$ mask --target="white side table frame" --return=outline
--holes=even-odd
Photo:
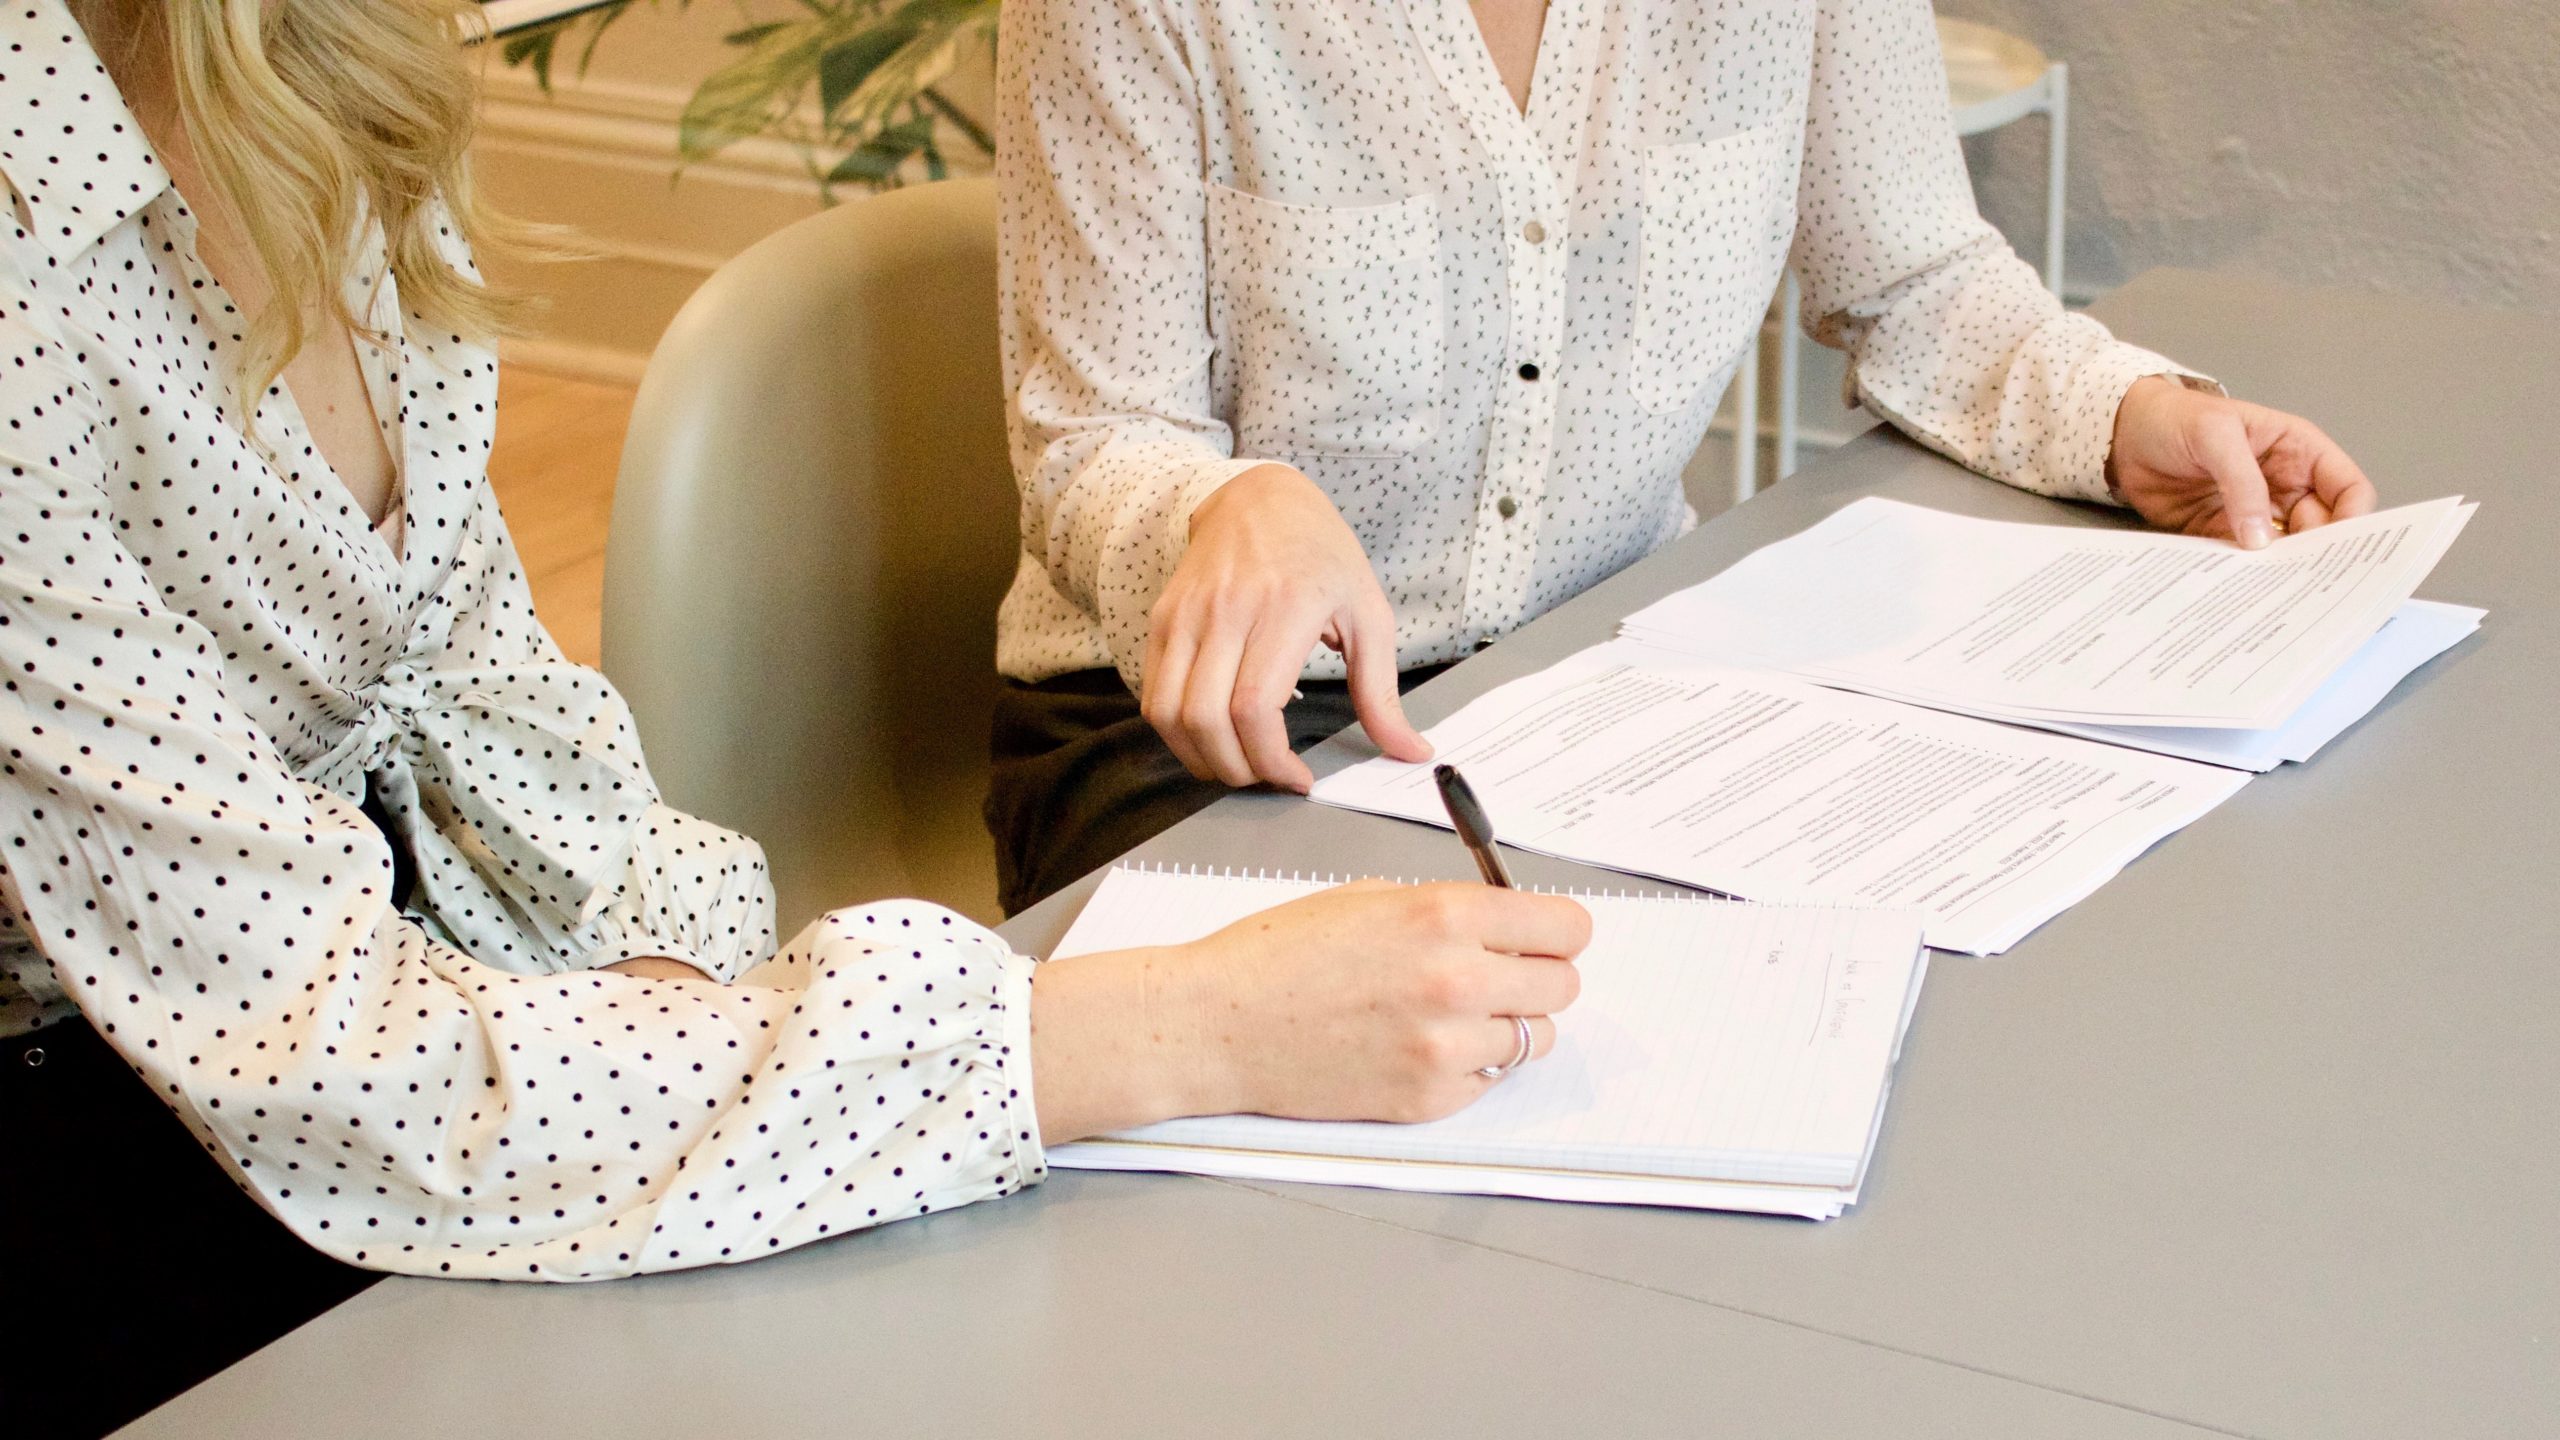
[[[2038,113],[2050,117],[2042,280],[2059,297],[2064,281],[2069,91],[2068,65],[2049,60],[2031,43],[1988,26],[1943,18],[1937,22],[1949,76],[1950,100],[1959,136],[1979,135]],[[1792,474],[1798,463],[1802,295],[1791,269],[1782,282],[1778,305],[1776,440],[1772,467],[1778,480]],[[1759,342],[1755,334],[1732,383],[1736,403],[1734,503],[1749,499],[1758,489]]]

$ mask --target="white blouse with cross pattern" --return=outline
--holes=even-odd
[[[2180,369],[2062,307],[1975,210],[1927,0],[1550,0],[1523,114],[1497,71],[1465,0],[1008,0],[998,71],[1005,353],[1025,552],[1001,616],[999,669],[1019,681],[1114,665],[1136,690],[1151,609],[1186,549],[1190,515],[1214,488],[1258,462],[1294,464],[1328,493],[1363,545],[1396,611],[1401,668],[1459,658],[1649,553],[1692,524],[1680,479],[1786,268],[1794,268],[1816,338],[1849,352],[1852,398],[1962,464],[2021,487],[2102,502],[2114,414],[2135,379]],[[1318,648],[1305,674],[1340,679],[1342,657]]]
[[[241,321],[193,250],[194,220],[60,0],[10,0],[0,14],[0,814],[0,1036],[61,1022],[94,1024],[242,1185],[313,1245],[365,1267],[431,1275],[573,1281],[747,1259],[828,1235],[1013,1192],[1044,1174],[1029,1088],[1029,962],[982,928],[930,905],[893,901],[829,914],[785,949],[797,987],[655,982],[594,969],[629,956],[673,956],[727,981],[773,955],[772,896],[753,843],[660,803],[619,697],[598,673],[567,663],[539,623],[485,474],[496,396],[493,354],[404,314],[377,227],[364,240],[359,361],[406,489],[398,526],[378,534],[319,456],[282,385],[244,407],[233,378]],[[408,914],[391,904],[392,845],[360,809],[370,785],[417,865]]]

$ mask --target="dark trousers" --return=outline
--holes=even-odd
[[[1113,670],[1089,670],[1030,684],[1007,682],[995,708],[992,743],[992,782],[984,813],[996,846],[1002,907],[1008,916],[1018,913],[1212,803],[1229,789],[1219,782],[1193,779],[1140,713],[1138,701]],[[1303,752],[1356,720],[1344,682],[1309,681],[1284,713],[1291,747]],[[1407,690],[1448,668],[1440,664],[1405,672],[1399,684]]]
[[[215,1373],[381,1278],[313,1251],[236,1187],[175,1116],[85,1022],[75,1018],[0,1043],[0,1338],[0,1431],[17,1440],[100,1437]]]

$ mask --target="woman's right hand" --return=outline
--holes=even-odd
[[[1293,467],[1266,463],[1220,485],[1191,516],[1188,548],[1151,613],[1140,700],[1142,713],[1193,777],[1242,787],[1265,782],[1304,793],[1314,778],[1290,745],[1283,712],[1315,647],[1321,643],[1343,653],[1355,716],[1385,754],[1411,762],[1429,758],[1432,749],[1401,712],[1394,612],[1356,536],[1321,488]]]
[[[1496,1083],[1476,1072],[1511,1059],[1518,1039],[1511,1015],[1531,1017],[1535,1056],[1554,1045],[1553,1015],[1575,999],[1580,981],[1571,960],[1590,939],[1588,912],[1570,899],[1467,884],[1401,886],[1366,880],[1263,911],[1190,945],[1093,955],[1044,965],[1034,983],[1034,1103],[1046,1144],[1191,1114],[1256,1113],[1311,1119],[1429,1120],[1460,1110]]]

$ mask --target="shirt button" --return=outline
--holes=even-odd
[[[1505,495],[1498,500],[1496,508],[1499,515],[1506,520],[1514,517],[1519,509],[1515,497]]]
[[[1546,230],[1541,221],[1532,218],[1523,227],[1521,233],[1523,240],[1533,246],[1542,245],[1546,237]]]
[[[1525,381],[1535,381],[1539,379],[1541,373],[1539,367],[1533,363],[1524,363],[1518,367],[1519,378]]]
[[[1474,642],[1474,650],[1481,652],[1493,646],[1496,642],[1494,636],[1484,636]]]

